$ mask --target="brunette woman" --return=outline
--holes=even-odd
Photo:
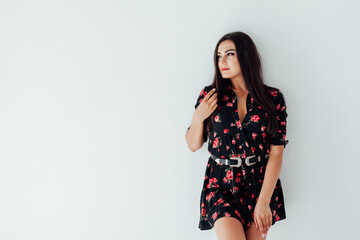
[[[204,177],[204,182],[200,198],[200,212],[199,229],[204,230],[215,229],[218,239],[246,239],[250,240],[265,239],[269,229],[276,222],[286,218],[283,192],[279,176],[282,165],[284,147],[290,142],[286,138],[286,124],[287,112],[284,95],[279,88],[271,87],[264,83],[260,56],[254,43],[248,35],[242,32],[232,32],[223,36],[218,42],[215,48],[214,57],[215,75],[212,83],[202,89],[197,99],[191,125],[188,128],[185,136],[189,149],[194,152],[201,148],[204,142],[208,141],[208,149],[209,155]]]

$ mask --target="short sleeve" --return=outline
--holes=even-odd
[[[199,95],[194,106],[195,109],[199,106],[201,102],[208,92],[208,91],[207,87],[204,87],[199,94]],[[204,142],[206,142],[208,138],[205,130],[205,126],[204,124],[203,138]],[[189,126],[187,130],[191,129],[190,128],[190,126]]]
[[[269,144],[276,145],[284,145],[284,149],[289,142],[289,140],[286,140],[286,136],[287,128],[286,130],[287,122],[287,117],[288,115],[285,101],[284,96],[280,90],[276,89],[277,90],[272,90],[270,91],[272,96],[274,97],[276,106],[276,116],[279,128],[277,133],[275,137],[271,138],[270,136],[269,140]]]
[[[196,104],[194,106],[195,109],[199,106],[201,102],[208,92],[207,91],[206,87],[204,88],[203,88],[199,94],[198,99],[197,97]]]

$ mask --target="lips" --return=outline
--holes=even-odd
[[[222,71],[229,70],[231,68],[222,68]]]

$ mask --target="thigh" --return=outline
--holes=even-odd
[[[251,222],[250,228],[246,229],[245,232],[246,236],[246,240],[262,240],[267,239],[265,238],[267,237],[263,238],[261,233],[259,229],[257,228],[256,227],[254,222]]]
[[[214,226],[218,240],[245,240],[245,234],[243,226],[241,222],[237,219],[233,217],[221,217],[215,221]]]

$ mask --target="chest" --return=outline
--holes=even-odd
[[[267,118],[265,110],[260,107],[255,103],[253,98],[248,93],[241,96],[241,102],[235,94],[229,94],[229,96],[225,96],[224,101],[219,107],[214,117],[214,124],[213,126],[216,133],[221,135],[224,134],[235,134],[240,132],[243,130],[253,133],[261,133],[266,130],[267,122]]]

